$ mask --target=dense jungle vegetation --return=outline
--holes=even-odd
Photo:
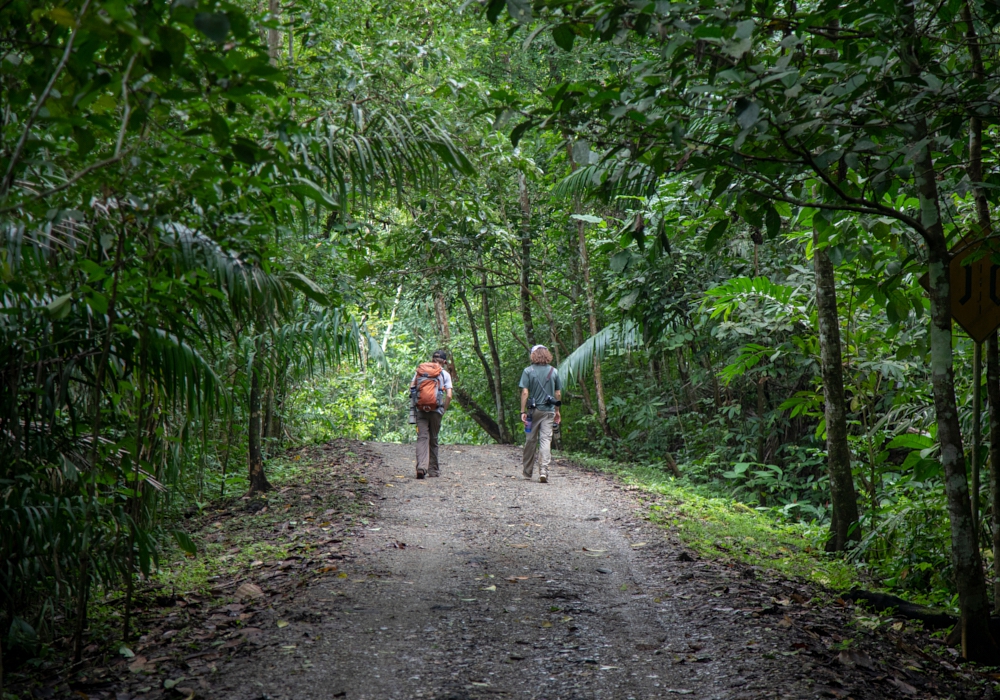
[[[268,462],[290,444],[340,437],[408,442],[406,387],[414,367],[439,346],[452,352],[456,407],[443,422],[447,442],[519,442],[517,380],[534,343],[549,345],[568,383],[561,448],[659,469],[709,492],[722,493],[816,532],[817,546],[854,564],[867,584],[961,610],[967,659],[1000,662],[986,620],[999,601],[1000,364],[995,330],[974,343],[950,318],[949,265],[955,250],[972,249],[965,268],[988,261],[995,294],[992,206],[999,198],[1000,12],[981,0],[839,2],[554,0],[465,2],[134,0],[9,1],[0,4],[0,632],[5,660],[38,653],[40,643],[69,633],[79,656],[90,610],[113,599],[128,639],[133,586],[154,572],[164,547],[195,548],[178,515],[220,496],[268,491]]]

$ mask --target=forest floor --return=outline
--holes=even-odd
[[[900,621],[868,615],[820,587],[729,559],[705,557],[687,548],[672,531],[650,521],[650,508],[667,504],[608,475],[556,459],[547,485],[520,479],[520,450],[503,446],[441,446],[441,478],[415,480],[413,446],[337,442],[292,453],[300,471],[265,500],[233,499],[190,519],[189,530],[209,554],[179,562],[138,600],[141,637],[124,650],[94,639],[84,666],[22,680],[20,697],[141,700],[210,698],[268,700],[425,698],[429,700],[496,698],[607,699],[691,697],[709,699],[802,698],[992,698],[994,677],[960,664],[942,643]]]

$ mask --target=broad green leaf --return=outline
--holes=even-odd
[[[767,232],[769,239],[775,239],[781,230],[782,221],[780,216],[773,204],[769,202],[767,205],[764,218]]]
[[[931,437],[919,434],[907,433],[894,437],[886,447],[886,449],[903,448],[918,450],[928,449],[934,446],[935,442]]]
[[[226,119],[213,110],[210,115],[209,122],[210,129],[214,140],[217,146],[221,148],[228,146],[230,139],[230,130]]]
[[[196,15],[194,19],[194,26],[213,42],[218,43],[225,41],[230,29],[230,22],[226,13],[222,12],[211,13],[205,12],[201,12]]]
[[[185,532],[175,528],[172,532],[173,537],[178,545],[185,553],[193,556],[197,554],[197,547],[191,537]]]
[[[529,22],[532,18],[531,0],[506,0],[506,5],[510,16],[516,23],[521,24]]]
[[[48,304],[45,308],[50,317],[56,320],[60,320],[66,318],[72,309],[72,294],[65,294],[56,298]]]
[[[710,230],[706,236],[704,244],[704,249],[707,251],[712,249],[721,238],[727,229],[729,224],[729,218],[725,218],[718,221]]]
[[[557,46],[567,52],[572,51],[573,46],[576,36],[571,24],[560,24],[552,29],[553,40]]]

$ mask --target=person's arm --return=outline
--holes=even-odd
[[[529,394],[528,388],[522,388],[521,393],[520,406],[521,410],[520,415],[522,423],[526,423],[527,418],[526,413],[526,405]]]
[[[555,415],[554,420],[557,424],[561,423],[561,417],[560,406],[555,406]],[[555,392],[555,399],[561,402],[561,390],[557,389]]]
[[[446,391],[446,398],[445,403],[443,408],[447,411],[450,405],[452,398],[452,389],[450,386]]]

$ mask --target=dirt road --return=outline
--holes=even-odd
[[[224,665],[212,682],[214,695],[245,700],[432,698],[436,700],[474,698],[667,698],[948,697],[948,689],[916,683],[917,674],[857,650],[845,658],[835,647],[845,638],[808,603],[813,594],[803,586],[763,578],[757,571],[694,559],[660,529],[642,520],[635,498],[608,477],[556,463],[548,485],[519,478],[519,450],[505,447],[442,446],[442,478],[415,481],[412,445],[378,445],[366,478],[379,495],[377,519],[369,522],[353,563],[344,571],[313,581],[292,599],[262,614],[255,650]]]

